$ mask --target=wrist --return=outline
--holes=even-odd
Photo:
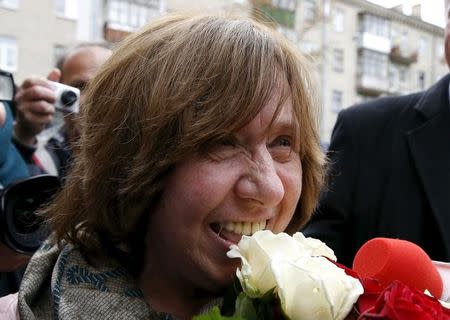
[[[17,143],[18,142],[23,145],[31,147],[35,147],[37,143],[37,139],[35,134],[29,130],[22,128],[16,124],[14,127],[13,136],[13,137]]]

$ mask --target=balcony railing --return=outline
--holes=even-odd
[[[404,48],[399,45],[393,45],[389,54],[390,59],[393,63],[405,65],[409,65],[413,63],[417,62],[418,56],[418,51],[416,50],[408,50]]]
[[[384,37],[367,32],[362,32],[359,37],[358,45],[360,49],[367,49],[387,54],[390,53],[391,46],[391,42],[389,38]]]
[[[379,96],[388,92],[389,88],[388,87],[388,83],[387,79],[380,79],[363,73],[358,75],[357,84],[357,90],[361,95],[375,97]]]
[[[105,40],[111,42],[115,43],[120,41],[132,32],[131,30],[125,30],[111,23],[106,22],[104,23],[103,32],[103,36]]]

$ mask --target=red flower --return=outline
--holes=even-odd
[[[375,283],[370,281],[364,281],[363,285],[370,298],[363,308],[360,307],[360,319],[381,319],[408,320],[412,319],[417,320],[450,320],[450,309],[444,308],[436,298],[428,296],[416,289],[411,288],[398,281],[394,281],[385,289],[380,293],[373,307],[370,307],[370,301],[374,295],[376,295],[377,288]],[[365,293],[359,300],[364,300]],[[367,284],[370,288],[365,288]]]
[[[364,288],[364,293],[359,298],[356,304],[357,308],[347,316],[346,320],[356,319],[363,320],[381,319],[386,320],[450,320],[450,309],[444,308],[436,298],[426,295],[421,291],[410,287],[398,281],[393,281],[390,285],[385,288],[378,280],[370,278],[360,278],[357,273],[343,265],[336,262],[332,262],[338,266],[345,270],[346,274],[358,279],[362,284]]]

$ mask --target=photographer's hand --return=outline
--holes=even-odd
[[[16,252],[11,249],[2,243],[0,243],[0,272],[12,272],[27,264],[31,256],[24,255]]]
[[[18,111],[14,131],[15,137],[22,143],[28,145],[34,145],[36,142],[36,135],[40,133],[46,126],[52,122],[55,109],[53,105],[56,97],[47,80],[58,82],[61,76],[61,71],[55,68],[51,71],[46,79],[39,77],[32,77],[25,79],[15,95],[15,100]]]

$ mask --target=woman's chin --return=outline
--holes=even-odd
[[[240,268],[240,260],[236,258],[236,261],[229,261],[228,263],[220,265],[211,275],[211,285],[210,289],[213,291],[220,291],[232,284],[236,276],[236,271],[239,266]]]

